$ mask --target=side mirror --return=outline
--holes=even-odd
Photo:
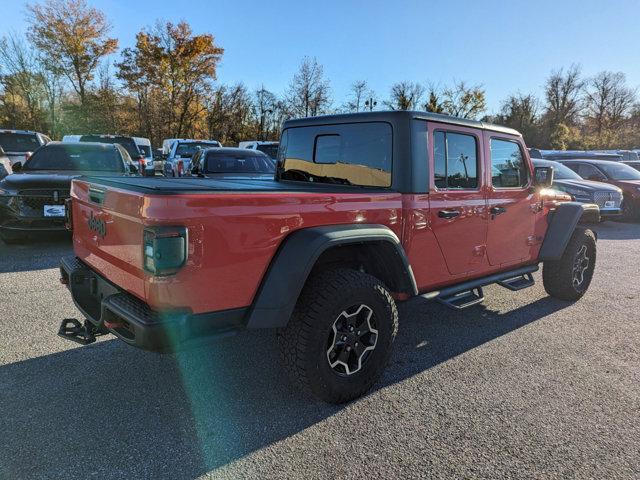
[[[22,163],[20,162],[16,162],[16,163],[12,165],[12,169],[14,173],[20,172],[22,169]]]
[[[552,186],[554,178],[554,167],[535,167],[534,171],[535,175],[535,185],[544,188],[548,188]]]

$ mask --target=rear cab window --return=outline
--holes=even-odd
[[[390,187],[392,183],[392,126],[385,122],[359,122],[342,124],[296,127],[291,127],[284,130],[280,146],[278,164],[280,179],[371,187]]]

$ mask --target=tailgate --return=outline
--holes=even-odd
[[[100,185],[96,185],[84,180],[73,180],[71,190],[72,204],[73,238],[75,255],[112,282],[141,299],[145,300],[145,275],[142,262],[143,221],[142,214],[144,210],[145,198],[142,193]]]

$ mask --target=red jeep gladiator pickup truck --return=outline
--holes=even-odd
[[[543,192],[553,179],[552,167],[534,169],[520,133],[510,129],[436,114],[403,111],[340,115],[290,120],[283,127],[274,180],[233,180],[187,177],[182,178],[84,177],[73,181],[70,215],[75,256],[62,259],[61,274],[86,322],[64,319],[59,334],[84,344],[94,341],[96,335],[111,333],[130,345],[157,351],[173,351],[243,329],[277,328],[283,360],[295,378],[309,391],[324,401],[339,403],[356,398],[372,387],[387,362],[398,326],[396,302],[420,295],[459,310],[483,301],[482,287],[494,283],[514,291],[533,285],[533,274],[542,262],[544,287],[550,295],[566,300],[579,300],[591,283],[596,257],[596,239],[593,232],[577,224],[586,217],[599,218],[597,206],[571,202],[547,202]]]

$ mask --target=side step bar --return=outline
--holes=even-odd
[[[538,265],[532,265],[503,272],[468,281],[437,291],[425,293],[421,296],[427,299],[434,299],[450,308],[457,310],[461,310],[481,303],[484,299],[482,287],[496,283],[501,286],[510,290],[515,291],[529,287],[535,284],[532,273],[539,269]]]

